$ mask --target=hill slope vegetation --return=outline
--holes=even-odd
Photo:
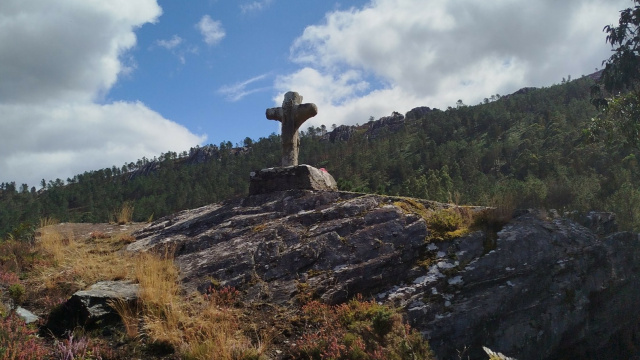
[[[300,162],[327,169],[336,179],[341,190],[416,197],[432,200],[467,204],[512,207],[543,207],[566,211],[606,210],[616,212],[622,229],[640,230],[640,202],[638,150],[615,140],[609,144],[591,142],[585,131],[597,111],[589,102],[592,79],[584,78],[541,89],[527,88],[507,96],[492,96],[479,105],[466,106],[460,100],[455,108],[419,112],[402,120],[400,126],[380,126],[380,120],[348,128],[348,136],[331,136],[323,128],[309,128],[302,133]],[[278,166],[280,157],[280,136],[273,134],[257,140],[245,139],[243,147],[235,147],[229,142],[181,153],[169,152],[153,159],[143,159],[121,166],[86,172],[65,180],[42,181],[40,190],[10,183],[0,184],[0,234],[12,233],[15,238],[41,218],[55,218],[61,221],[84,222],[114,221],[114,212],[126,203],[134,209],[133,220],[143,221],[248,193],[248,173],[259,168]],[[377,130],[374,137],[366,130],[375,126]]]

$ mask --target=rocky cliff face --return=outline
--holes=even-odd
[[[389,116],[382,117],[377,120],[374,120],[360,126],[355,126],[341,125],[321,136],[321,141],[329,141],[333,143],[337,141],[347,141],[355,135],[357,129],[363,129],[366,137],[370,139],[374,139],[380,136],[383,132],[387,131],[393,133],[402,129],[405,124],[405,120],[412,121],[416,121],[422,118],[432,111],[437,110],[426,107],[418,107],[407,112],[406,117],[398,112],[394,112]]]
[[[449,241],[430,242],[430,228],[422,215],[411,211],[403,203],[435,210],[450,206],[426,201],[342,192],[286,191],[252,196],[181,212],[159,220],[134,234],[138,240],[128,246],[129,252],[159,250],[167,247],[174,248],[184,287],[188,290],[205,290],[214,280],[243,289],[250,301],[286,306],[302,288],[312,290],[328,303],[342,302],[358,294],[393,303],[405,309],[409,321],[426,336],[440,359],[458,358],[460,352],[473,359],[486,359],[482,345],[519,359],[600,358],[630,358],[638,342],[635,331],[640,313],[636,305],[640,300],[639,239],[637,234],[618,233],[600,237],[587,228],[570,220],[534,212],[522,212],[499,231],[478,230]]]
[[[327,133],[321,137],[321,141],[329,141],[333,143],[337,141],[348,141],[352,137],[355,132],[355,126],[341,125],[331,131]]]
[[[432,109],[428,107],[424,106],[420,107],[413,108],[413,109],[406,113],[405,118],[407,120],[418,120],[422,118],[428,114],[432,111],[437,110],[438,109]]]
[[[397,112],[393,112],[390,116],[383,117],[373,122],[369,123],[369,127],[366,132],[365,136],[370,139],[374,139],[380,136],[383,131],[396,132],[403,128],[405,124],[405,116]]]

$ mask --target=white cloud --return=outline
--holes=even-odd
[[[126,162],[134,161],[144,156],[151,157],[171,149],[181,151],[204,141],[204,137],[195,136],[182,126],[166,119],[141,103],[116,102],[111,104],[101,105],[89,103],[79,104],[36,105],[27,107],[22,105],[0,105],[0,116],[13,120],[8,122],[0,122],[0,134],[15,134],[7,137],[0,143],[0,167],[2,174],[12,174],[12,179],[32,185],[38,184],[40,179],[66,178],[85,171],[120,165]]]
[[[35,185],[42,179],[66,178],[82,172],[135,160],[143,156],[153,156],[168,150],[180,151],[203,141],[203,137],[192,134],[185,128],[164,118],[141,103],[120,102],[99,104],[104,94],[115,84],[119,77],[132,71],[136,62],[126,52],[136,44],[135,29],[146,23],[155,22],[162,12],[155,0],[82,0],[59,0],[54,3],[48,0],[3,0],[0,5],[0,106],[0,182],[13,181]]]
[[[204,15],[201,19],[196,25],[203,37],[204,42],[210,45],[214,45],[220,42],[224,38],[226,34],[221,22],[212,20],[212,18],[208,15]]]
[[[260,1],[254,1],[249,3],[241,4],[240,7],[242,13],[258,12],[263,10],[270,6],[272,2],[272,0],[262,0]]]
[[[177,35],[173,35],[170,39],[165,40],[165,39],[156,40],[155,45],[163,48],[171,52],[175,56],[177,57],[181,64],[185,65],[187,54],[196,54],[200,51],[197,46],[189,45],[186,43],[184,39]]]
[[[610,53],[601,30],[604,25],[617,22],[620,9],[630,6],[628,0],[580,0],[554,1],[500,0],[491,2],[471,0],[373,0],[365,7],[329,12],[322,24],[307,27],[291,46],[291,60],[302,68],[294,73],[276,78],[276,88],[280,91],[295,90],[319,106],[319,115],[310,121],[316,124],[347,124],[362,123],[371,115],[378,117],[394,111],[405,112],[416,106],[447,107],[462,98],[466,104],[474,104],[493,94],[507,94],[525,86],[547,86],[560,81],[562,77],[570,74],[575,77],[593,72]]]
[[[183,39],[177,35],[172,35],[174,36],[170,39],[166,40],[157,40],[156,43],[159,46],[164,48],[168,50],[171,50],[175,48],[183,42]]]
[[[92,0],[82,1],[62,0],[54,3],[46,0],[23,1],[19,0],[3,0],[0,4],[0,50],[0,102],[37,102],[51,100],[90,100],[103,93],[115,83],[118,75],[124,68],[118,58],[123,52],[135,45],[136,38],[131,29],[146,22],[154,22],[162,11],[153,0],[134,1],[121,0],[109,1]]]
[[[336,75],[323,74],[314,68],[306,67],[293,74],[281,77],[276,80],[278,95],[274,97],[274,103],[280,105],[283,100],[285,91],[298,91],[303,97],[303,101],[315,103],[318,107],[318,115],[306,121],[301,129],[305,129],[311,126],[366,123],[370,116],[379,116],[383,114],[389,114],[400,106],[409,106],[420,99],[408,93],[397,87],[373,90],[367,82],[362,80],[361,75],[355,71],[349,71]]]
[[[219,88],[218,93],[224,95],[228,101],[234,102],[240,100],[246,96],[256,92],[264,91],[272,88],[270,87],[263,87],[247,90],[246,87],[251,84],[265,79],[269,74],[263,74],[241,82],[231,85],[226,85]]]

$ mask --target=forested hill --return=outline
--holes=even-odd
[[[507,96],[492,96],[479,105],[467,106],[459,101],[456,107],[443,110],[420,108],[407,114],[406,118],[399,114],[359,126],[338,128],[327,134],[324,129],[306,129],[301,136],[300,163],[326,168],[336,179],[341,190],[408,196],[466,204],[512,207],[538,207],[568,211],[608,210],[616,212],[621,227],[640,231],[640,187],[637,149],[626,147],[622,141],[606,144],[591,141],[584,133],[596,111],[589,101],[592,78],[584,78],[541,89],[528,88]],[[114,212],[128,202],[134,206],[134,220],[142,221],[233,197],[247,195],[249,172],[260,168],[277,166],[280,158],[280,136],[274,134],[256,141],[246,138],[244,148],[233,148],[231,143],[209,146],[180,154],[169,152],[154,160],[143,159],[122,166],[86,172],[68,180],[43,181],[41,190],[5,183],[0,186],[0,237],[24,224],[36,224],[40,218],[52,217],[62,221],[85,222],[104,222],[112,220]]]

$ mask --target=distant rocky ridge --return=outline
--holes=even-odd
[[[336,127],[330,131],[323,131],[318,134],[320,141],[327,141],[333,143],[337,141],[342,142],[348,141],[356,134],[361,133],[367,139],[373,140],[379,137],[386,132],[394,133],[404,128],[406,123],[421,120],[431,112],[440,110],[436,108],[432,108],[425,106],[421,106],[412,109],[404,115],[395,111],[388,116],[383,116],[376,120],[372,120],[362,125],[341,125]],[[234,147],[230,147],[222,149],[216,145],[209,145],[191,148],[189,152],[177,159],[177,163],[181,165],[189,165],[205,163],[212,160],[219,159],[223,151],[227,151],[229,155],[240,156],[251,151],[251,146]],[[132,180],[139,176],[146,176],[158,170],[162,165],[162,160],[152,160],[143,164],[134,170],[126,173],[125,180]],[[537,89],[532,87],[527,87],[519,90],[510,95],[503,96],[502,99],[506,99],[512,96],[526,94]],[[597,80],[599,72],[589,75],[589,76]]]
[[[175,161],[180,165],[188,165],[201,164],[215,159],[219,159],[222,151],[227,151],[229,155],[236,156],[243,155],[250,152],[251,148],[246,146],[240,147],[230,148],[222,150],[216,145],[210,145],[212,144],[199,147],[192,147],[187,154],[185,151],[185,156],[177,158]],[[129,181],[141,176],[147,176],[158,170],[162,165],[163,160],[151,160],[136,169],[125,174],[125,179]]]
[[[167,247],[174,248],[183,286],[188,290],[206,290],[212,279],[245,291],[249,302],[269,303],[287,306],[304,287],[329,303],[339,303],[359,294],[397,305],[405,310],[410,322],[428,338],[439,359],[454,359],[462,353],[472,359],[486,359],[483,346],[521,360],[536,359],[579,359],[630,358],[637,354],[640,292],[640,239],[637,233],[615,233],[611,215],[599,213],[576,217],[594,230],[552,212],[521,211],[497,233],[489,228],[475,231],[450,241],[428,242],[431,231],[424,218],[406,209],[423,207],[435,211],[453,206],[429,201],[334,191],[284,191],[252,196],[181,212],[158,220],[134,234],[138,240],[128,246],[128,252],[157,251]],[[483,208],[469,208],[474,213]]]
[[[356,126],[341,125],[329,132],[326,132],[320,136],[320,140],[333,142],[340,141],[348,141],[359,129],[363,130],[366,138],[370,139],[374,139],[378,137],[386,131],[395,132],[404,127],[405,116],[394,111],[390,116],[381,117],[380,119],[371,121],[364,125]],[[223,151],[233,156],[241,156],[250,152],[251,146],[233,147],[222,149],[216,145],[204,145],[206,146],[192,148],[182,156],[176,159],[177,165],[186,165],[201,164],[213,160],[219,159]],[[162,166],[163,160],[157,159],[141,164],[135,170],[125,173],[125,180],[129,181],[141,176],[147,176],[155,172]],[[419,107],[412,110],[407,113],[408,118],[415,120],[419,119],[431,110],[429,107]]]

